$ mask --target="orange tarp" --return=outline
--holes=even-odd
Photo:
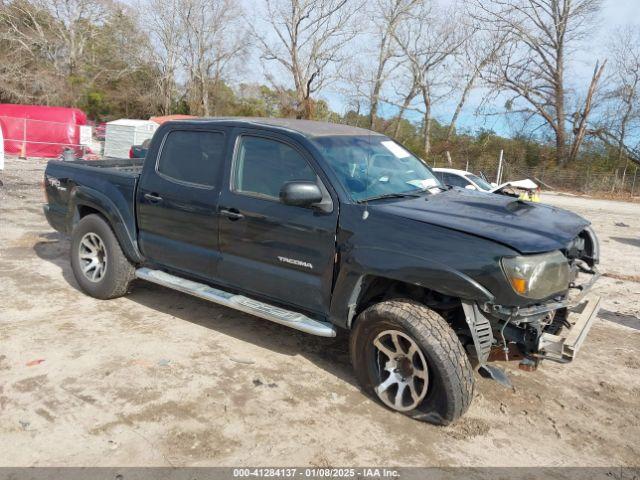
[[[173,114],[175,115],[160,116],[156,116],[152,117],[151,116],[149,120],[154,122],[158,124],[161,124],[168,121],[185,119],[196,118],[195,116],[178,114]]]

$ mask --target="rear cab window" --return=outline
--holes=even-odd
[[[190,130],[173,130],[165,137],[156,167],[158,174],[167,179],[174,182],[209,188],[216,185],[224,160],[225,136],[222,132]]]

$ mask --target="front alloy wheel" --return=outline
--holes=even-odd
[[[424,305],[408,299],[390,299],[371,305],[358,315],[350,335],[350,354],[356,375],[363,390],[388,408],[419,420],[441,425],[447,425],[457,420],[467,409],[473,397],[474,380],[472,368],[464,348],[454,331],[441,315]]]
[[[427,394],[429,383],[429,376],[426,359],[416,342],[406,334],[397,330],[385,330],[376,337],[373,342],[375,350],[375,361],[379,377],[375,392],[383,403],[396,410],[404,412],[417,408]]]

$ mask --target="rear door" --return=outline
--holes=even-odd
[[[138,211],[139,241],[142,252],[150,263],[206,279],[214,277],[219,254],[218,249],[218,218],[217,209],[222,175],[224,170],[225,146],[229,134],[225,128],[210,129],[191,125],[187,127],[178,126],[167,129],[154,162],[146,161],[139,185],[137,199]]]
[[[220,249],[222,257],[218,271],[221,281],[241,290],[314,312],[324,313],[328,311],[333,272],[338,203],[327,188],[327,181],[323,180],[310,155],[303,146],[284,136],[250,129],[237,129],[233,158],[228,170],[220,201]],[[324,193],[328,204],[324,210],[286,205],[279,201],[279,192],[284,183],[297,180],[316,181]]]

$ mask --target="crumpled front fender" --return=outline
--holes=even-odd
[[[334,324],[349,329],[366,279],[383,278],[400,281],[429,289],[448,296],[479,302],[492,302],[495,298],[488,290],[467,275],[433,259],[401,253],[387,249],[370,247],[352,249],[346,258],[342,259],[332,298],[331,309],[331,318]]]

